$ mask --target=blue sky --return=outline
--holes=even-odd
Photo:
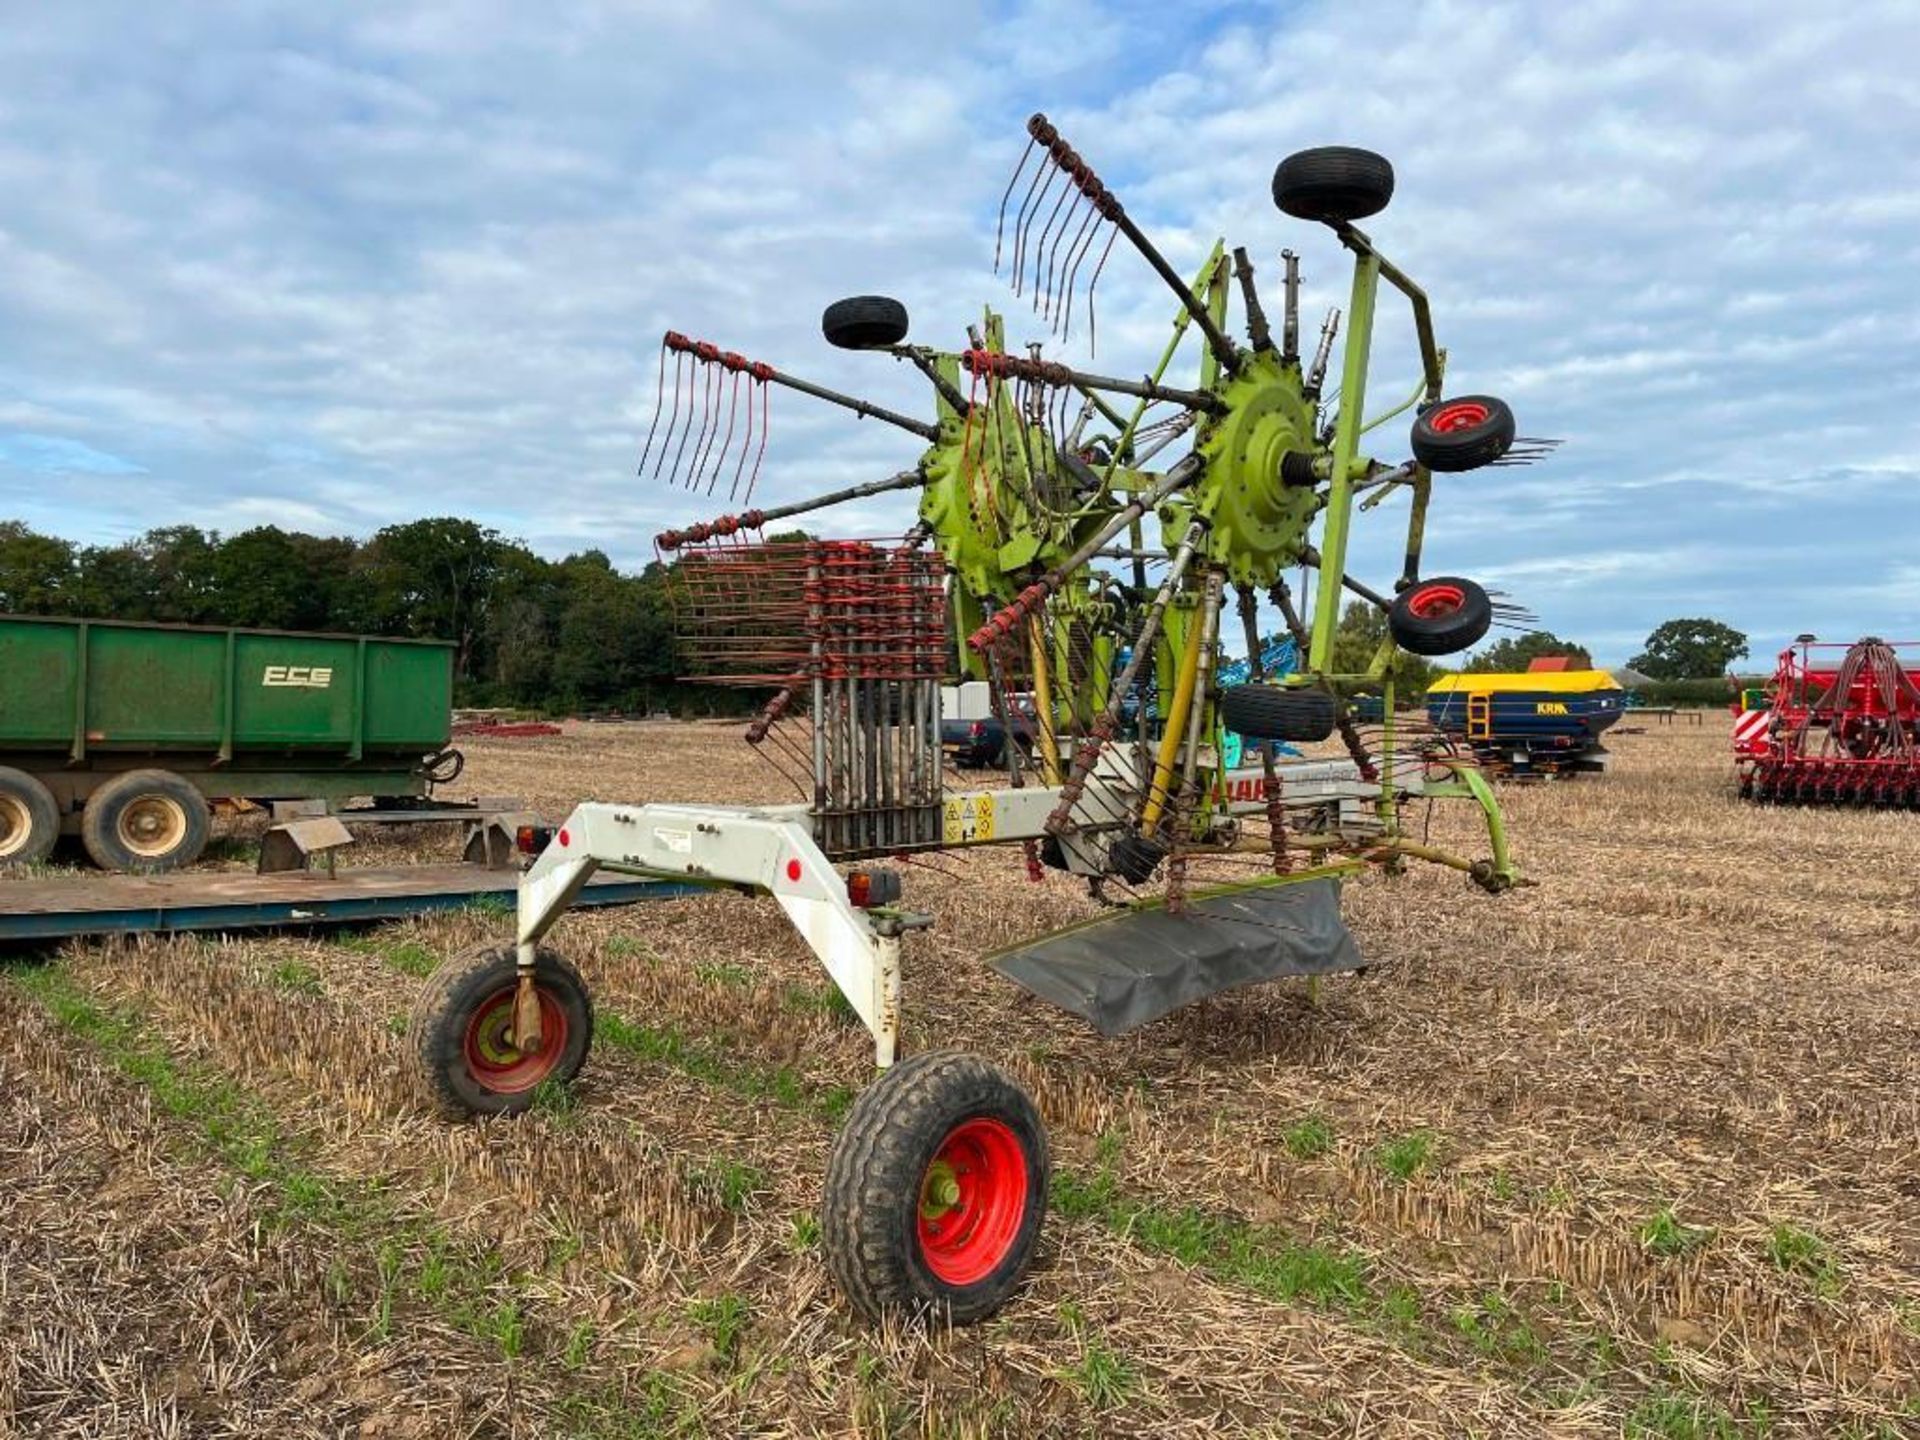
[[[1551,462],[1446,480],[1429,528],[1428,570],[1478,576],[1531,605],[1545,625],[1620,661],[1665,617],[1708,613],[1749,631],[1760,656],[1803,629],[1834,637],[1920,631],[1920,406],[1919,6],[1543,4],[659,4],[105,5],[72,0],[8,27],[0,52],[0,515],[93,543],[179,522],[359,533],[424,514],[465,513],[556,555],[593,544],[637,565],[657,530],[711,507],[631,474],[652,402],[657,338],[669,326],[904,408],[924,406],[917,379],[890,360],[832,352],[817,338],[818,311],[837,295],[881,290],[908,302],[918,338],[947,345],[1004,288],[990,273],[993,215],[1032,109],[1045,108],[1184,271],[1223,233],[1273,277],[1282,244],[1303,252],[1309,322],[1345,295],[1338,247],[1272,210],[1267,185],[1276,159],[1311,143],[1360,143],[1394,159],[1400,189],[1370,233],[1432,293],[1453,389],[1508,396],[1524,433],[1565,438]],[[780,395],[760,497],[777,500],[892,472],[914,456],[912,438]],[[1148,366],[1170,315],[1146,267],[1118,251],[1101,282],[1101,370]],[[1414,374],[1405,328],[1382,321],[1374,395],[1399,397]],[[1355,568],[1390,580],[1398,515],[1375,512]],[[902,527],[902,509],[878,503],[844,517],[844,534]]]

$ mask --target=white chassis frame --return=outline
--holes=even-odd
[[[518,965],[530,974],[538,945],[598,869],[647,877],[705,882],[772,894],[874,1038],[876,1066],[888,1067],[895,1058],[900,1017],[902,933],[931,922],[888,907],[866,910],[851,904],[844,879],[814,840],[812,816],[807,806],[736,807],[586,802],[576,808],[519,882],[517,922]],[[945,797],[946,844],[955,847],[1040,838],[1059,797],[1058,787],[1030,787],[952,793]],[[1284,804],[1289,808],[1339,806],[1339,829],[1351,833],[1378,827],[1373,811],[1381,792],[1380,782],[1363,781],[1348,759],[1282,762]],[[1231,813],[1264,813],[1263,769],[1236,768],[1228,776]],[[1421,790],[1421,767],[1394,776],[1397,794]],[[1095,868],[1068,845],[1069,868],[1089,873]],[[1109,781],[1097,770],[1088,790],[1107,789]],[[1115,814],[1126,810],[1117,793],[1108,789]]]

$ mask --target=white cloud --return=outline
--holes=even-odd
[[[1906,508],[1920,469],[1920,314],[1911,301],[1920,112],[1907,68],[1920,46],[1920,12],[1896,2],[1782,12],[1760,25],[1750,4],[1354,4],[1166,6],[1046,0],[991,6],[593,4],[554,8],[490,1],[302,11],[69,3],[0,38],[0,327],[0,433],[44,436],[142,467],[137,482],[97,474],[63,490],[20,461],[0,459],[0,510],[90,541],[184,520],[359,532],[424,513],[468,512],[553,552],[592,543],[638,564],[655,529],[696,516],[701,501],[633,478],[659,334],[669,325],[904,409],[925,405],[917,377],[890,362],[827,350],[814,327],[826,300],[879,289],[906,299],[921,337],[950,343],[1003,288],[988,274],[994,213],[1031,109],[1046,107],[1185,273],[1223,232],[1274,278],[1281,243],[1306,257],[1308,330],[1346,294],[1340,247],[1271,210],[1267,179],[1281,154],[1309,143],[1363,143],[1395,159],[1400,193],[1369,232],[1431,292],[1455,387],[1508,393],[1526,432],[1567,438],[1549,463],[1445,480],[1431,520],[1429,569],[1498,578],[1565,636],[1633,636],[1673,613],[1712,607],[1768,647],[1793,632],[1916,629]],[[887,472],[912,459],[912,440],[779,394],[763,493],[777,500]],[[1167,333],[1168,298],[1138,261],[1118,250],[1100,281],[1101,369],[1143,370]],[[1403,318],[1382,313],[1374,400],[1402,397],[1414,376]],[[1362,523],[1353,565],[1376,579],[1397,570],[1394,504]],[[874,504],[849,524],[903,523],[904,507]],[[1009,306],[1016,339],[1038,326]]]

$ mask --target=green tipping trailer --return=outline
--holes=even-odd
[[[208,801],[418,796],[450,761],[452,648],[447,642],[0,615],[0,867],[42,860],[62,833],[79,833],[95,863],[114,870],[157,871],[192,863],[208,839]]]

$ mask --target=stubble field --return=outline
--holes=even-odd
[[[1039,1100],[1056,1150],[1054,1208],[1030,1286],[999,1318],[966,1332],[860,1326],[826,1280],[815,1219],[827,1146],[854,1091],[871,1077],[871,1046],[772,903],[720,896],[569,917],[554,938],[593,985],[600,1022],[590,1066],[573,1091],[514,1121],[451,1127],[423,1111],[404,1067],[403,1022],[424,975],[440,958],[509,927],[485,911],[330,934],[89,944],[8,960],[0,977],[0,1434],[30,1436],[1663,1436],[1920,1436],[1920,816],[1743,808],[1731,795],[1723,724],[1621,736],[1606,778],[1502,791],[1531,888],[1493,899],[1432,866],[1348,885],[1346,911],[1372,970],[1319,988],[1281,982],[1221,997],[1109,1042],[983,970],[980,953],[1091,910],[1066,876],[1029,883],[1016,851],[979,851],[908,871],[908,900],[939,923],[907,944],[906,1048],[972,1048],[1011,1068]],[[747,800],[785,797],[731,729],[670,724],[572,727],[563,739],[471,742],[466,791],[523,795],[557,817],[576,799]],[[360,864],[449,847],[431,835],[362,845]],[[1434,834],[1474,848],[1468,816],[1446,806]]]

